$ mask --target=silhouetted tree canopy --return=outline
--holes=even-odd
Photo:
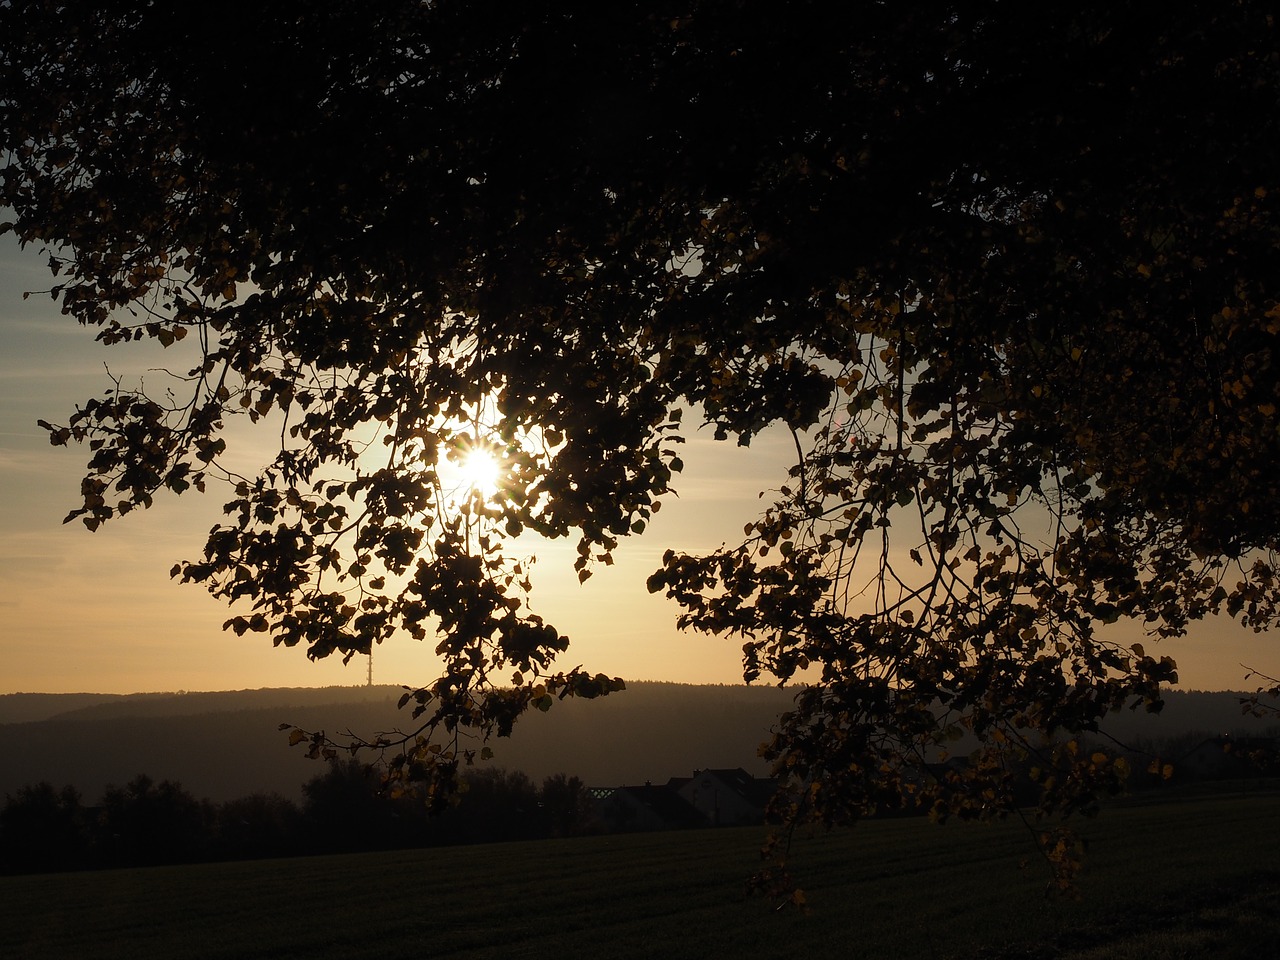
[[[502,545],[522,530],[578,539],[582,578],[648,521],[677,482],[680,437],[702,424],[741,444],[778,424],[795,432],[796,462],[772,506],[746,526],[743,541],[706,556],[668,555],[649,585],[678,601],[684,627],[742,636],[747,678],[811,679],[769,749],[780,769],[802,785],[790,814],[843,821],[916,791],[942,815],[990,816],[1009,805],[1009,773],[1030,751],[1046,809],[1075,809],[1118,777],[1111,757],[1042,746],[1047,730],[1089,731],[1106,712],[1138,702],[1154,708],[1175,664],[1105,638],[1097,626],[1126,617],[1165,637],[1217,612],[1262,629],[1276,619],[1280,457],[1278,251],[1280,45],[1266,4],[1009,3],[529,4],[439,2],[232,4],[217,15],[235,35],[216,34],[200,6],[119,2],[82,7],[17,0],[0,8],[0,193],[21,242],[47,247],[64,311],[109,341],[196,342],[194,365],[162,392],[119,383],[48,431],[92,450],[77,517],[90,528],[170,492],[229,478],[235,494],[201,556],[174,573],[253,609],[227,623],[318,656],[359,654],[396,635],[437,638],[446,673],[415,695],[428,729],[404,744],[399,775],[432,779],[457,767],[459,730],[505,736],[520,713],[566,694],[600,695],[620,682],[556,666],[568,641],[528,607],[526,573]],[[440,464],[477,446],[500,455],[507,475],[499,495],[449,504]],[[239,416],[280,434],[280,455],[255,475],[226,476],[223,427]],[[904,774],[963,732],[978,736],[984,751],[963,779],[913,786]]]
[[[104,848],[98,854],[108,866],[147,865],[190,862],[202,858],[215,812],[209,801],[200,801],[174,781],[164,780],[157,784],[147,775],[139,774],[124,787],[108,786],[100,800],[99,829],[104,838]]]
[[[4,804],[0,809],[0,870],[16,872],[57,871],[79,868],[87,863],[88,826],[79,793],[70,785],[58,790],[48,781],[19,788],[15,796],[6,795]]]

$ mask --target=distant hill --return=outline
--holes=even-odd
[[[267,689],[224,692],[119,696],[85,694],[0,696],[0,788],[0,796],[39,780],[75,785],[91,803],[108,783],[123,784],[139,773],[179,781],[195,795],[223,801],[257,792],[276,792],[296,799],[304,782],[324,769],[288,744],[278,727],[282,722],[331,732],[351,730],[365,737],[410,725],[409,715],[396,709],[401,686]],[[537,780],[562,771],[597,787],[663,781],[699,768],[743,768],[758,776],[768,772],[756,751],[781,713],[791,707],[793,691],[775,688],[637,682],[621,693],[596,701],[560,700],[546,715],[536,713],[519,721],[513,739],[495,741],[492,765],[522,770]],[[1277,722],[1242,717],[1236,694],[1173,691],[1161,716],[1124,712],[1112,716],[1104,729],[1119,740],[1135,746],[1189,732],[1220,733],[1260,732]]]
[[[141,693],[125,695],[81,693],[69,694],[34,694],[24,693],[0,695],[0,724],[55,719],[104,719],[116,717],[161,717],[184,716],[250,709],[374,702],[379,702],[398,697],[403,691],[403,687],[382,685],[311,688],[268,688],[238,691]]]
[[[38,721],[47,719],[58,714],[127,698],[122,695],[86,693],[54,694],[32,693],[0,694],[0,724]]]
[[[401,686],[309,688],[109,697],[93,702],[86,694],[18,704],[0,696],[0,716],[43,715],[44,719],[0,724],[0,795],[40,780],[74,785],[91,801],[110,783],[122,784],[139,773],[178,781],[196,795],[220,801],[262,791],[298,797],[301,784],[324,769],[288,744],[278,727],[282,722],[331,732],[351,730],[364,737],[410,726],[409,714],[396,710]],[[545,714],[535,713],[518,722],[513,739],[494,742],[494,765],[523,770],[536,780],[560,772],[578,776],[592,785],[638,784],[707,767],[743,767],[757,774],[766,772],[756,750],[779,714],[791,706],[793,692],[770,687],[706,686],[634,682],[625,692],[594,701],[563,700]]]
[[[1243,714],[1239,699],[1249,694],[1238,692],[1216,692],[1171,690],[1164,693],[1165,707],[1159,714],[1148,713],[1140,707],[1136,710],[1122,710],[1107,717],[1101,729],[1109,735],[1129,745],[1139,745],[1145,742],[1171,739],[1193,732],[1209,735],[1250,733],[1257,735],[1280,724],[1280,719],[1273,717],[1257,718]]]

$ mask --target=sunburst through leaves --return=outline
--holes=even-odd
[[[495,454],[485,447],[475,446],[465,452],[460,463],[463,482],[470,492],[474,492],[486,500],[491,499],[498,491],[502,473],[502,468]]]

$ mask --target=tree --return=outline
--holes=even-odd
[[[350,852],[379,849],[390,849],[404,844],[406,831],[398,820],[398,811],[379,780],[366,765],[349,757],[344,760],[329,761],[326,772],[310,779],[303,786],[304,802],[302,812],[311,829],[314,846],[326,852]]]
[[[545,835],[538,787],[522,771],[491,767],[464,771],[461,790],[456,807],[441,818],[441,840],[448,843],[482,843],[534,839]]]
[[[224,802],[217,807],[217,837],[216,848],[218,859],[247,859],[295,856],[303,850],[304,843],[301,812],[294,802],[278,794],[256,793]]]
[[[1259,5],[1171,3],[1155,18],[1135,4],[737,3],[546,5],[397,2],[364,7],[231,4],[225,22],[250,25],[231,47],[213,41],[203,14],[122,1],[64,17],[52,2],[16,0],[1,9],[0,195],[19,240],[48,247],[63,309],[108,342],[198,340],[197,360],[167,398],[119,383],[49,430],[53,443],[86,442],[92,451],[77,517],[91,529],[157,496],[227,478],[235,491],[202,556],[173,572],[253,611],[226,624],[320,656],[360,654],[397,635],[438,636],[444,676],[407,696],[425,727],[394,746],[393,776],[445,786],[467,755],[458,735],[505,736],[527,708],[620,688],[620,680],[556,667],[568,641],[529,608],[527,572],[502,547],[522,530],[578,539],[581,578],[647,523],[679,474],[683,413],[743,445],[771,424],[794,433],[797,459],[771,507],[745,527],[744,542],[702,557],[669,554],[649,585],[679,603],[683,627],[742,635],[747,679],[808,680],[769,749],[779,771],[804,785],[786,816],[838,821],[922,798],[938,816],[995,816],[1010,806],[1009,770],[1032,757],[1045,811],[1086,808],[1125,771],[1070,738],[1126,704],[1155,709],[1176,665],[1110,640],[1097,626],[1127,617],[1166,637],[1222,611],[1260,630],[1276,618],[1280,383],[1273,366],[1280,325],[1275,276],[1278,50],[1274,17]],[[280,455],[255,476],[227,476],[223,425],[240,415],[281,433]],[[448,502],[440,469],[476,447],[501,458],[508,481],[496,497]],[[907,774],[964,732],[983,744],[964,774],[918,788]]]
[[[192,862],[207,857],[211,844],[216,813],[208,801],[200,801],[174,781],[164,780],[158,784],[145,774],[139,774],[124,787],[108,786],[102,796],[96,829],[99,834],[99,860],[109,866],[143,866]]]
[[[7,872],[35,872],[68,870],[83,867],[88,860],[89,840],[85,813],[79,793],[69,785],[58,790],[47,781],[21,787],[14,796],[6,795],[4,806],[0,810],[0,868]]]
[[[558,773],[544,779],[540,794],[540,805],[549,835],[555,837],[575,836],[590,832],[595,827],[593,802],[586,785],[579,777]]]

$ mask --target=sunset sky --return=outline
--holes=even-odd
[[[161,496],[153,509],[109,523],[92,535],[79,522],[63,526],[62,517],[79,503],[78,488],[87,449],[51,447],[36,419],[64,422],[75,405],[109,386],[104,363],[127,380],[165,363],[185,370],[181,356],[165,356],[151,343],[104,348],[93,341],[93,334],[62,315],[46,293],[22,299],[23,292],[47,290],[52,281],[37,250],[20,251],[11,235],[0,238],[0,693],[89,691],[117,693],[365,683],[365,660],[310,662],[301,649],[274,649],[262,633],[238,637],[220,630],[229,610],[196,586],[171,582],[167,573],[176,560],[196,558],[228,495],[213,484],[206,495]],[[572,571],[573,542],[539,545],[533,607],[572,639],[563,667],[578,665],[624,678],[700,682],[740,682],[739,641],[675,632],[673,605],[646,592],[644,583],[666,548],[705,550],[735,539],[760,508],[759,492],[780,484],[791,447],[788,436],[764,436],[746,450],[714,441],[705,433],[690,438],[677,490],[643,536],[623,542],[615,563],[580,587]],[[1280,648],[1273,637],[1246,632],[1225,621],[1208,621],[1184,639],[1166,641],[1147,652],[1176,658],[1185,689],[1251,689],[1243,665],[1280,672]],[[420,684],[435,678],[432,645],[406,639],[379,646],[374,655],[374,682]],[[232,434],[233,454],[268,457],[270,438],[247,431]]]

